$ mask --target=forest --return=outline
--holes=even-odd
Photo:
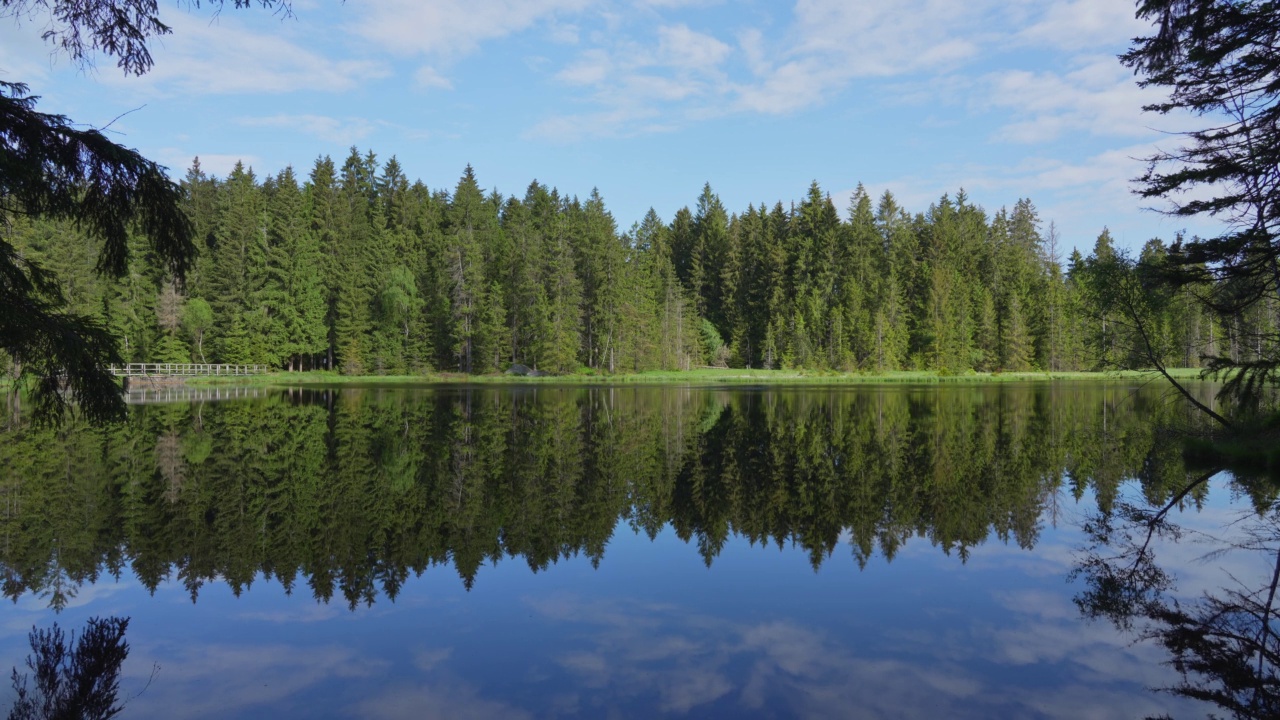
[[[843,214],[815,181],[798,204],[764,203],[731,213],[708,184],[694,203],[666,221],[653,211],[622,232],[597,190],[582,200],[533,181],[520,198],[484,190],[469,166],[451,192],[409,181],[398,161],[353,148],[340,167],[328,157],[318,158],[304,180],[290,168],[263,178],[239,163],[225,179],[209,176],[195,159],[182,181],[184,207],[196,230],[199,257],[181,283],[150,258],[145,237],[131,237],[128,270],[119,280],[95,273],[100,244],[69,221],[13,216],[9,236],[19,252],[55,272],[73,311],[94,317],[109,328],[129,361],[256,363],[287,370],[331,369],[350,375],[502,372],[516,362],[547,373],[621,373],[706,367],[793,368],[852,371],[932,370],[948,373],[1166,366],[1199,367],[1204,356],[1224,354],[1240,363],[1272,350],[1244,340],[1278,336],[1280,309],[1270,299],[1241,314],[1215,315],[1195,299],[1204,288],[1143,286],[1144,268],[1158,267],[1170,248],[1154,238],[1131,260],[1103,229],[1087,257],[1076,250],[1063,258],[1063,241],[1028,198],[990,214],[960,191],[912,214],[888,192],[873,199],[860,184]],[[1142,290],[1140,309],[1115,305],[1117,271]]]

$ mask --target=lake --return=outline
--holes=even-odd
[[[1084,620],[1075,602],[1085,582],[1071,573],[1087,540],[1082,523],[1125,500],[1162,504],[1188,482],[1176,441],[1156,429],[1187,414],[1164,385],[1120,381],[844,387],[510,386],[175,389],[136,393],[127,424],[106,428],[36,429],[12,417],[0,440],[0,564],[8,606],[0,633],[0,667],[22,666],[32,626],[80,629],[90,617],[127,616],[130,651],[121,682],[125,718],[184,717],[554,718],[653,717],[1138,718],[1155,715],[1204,716],[1206,708],[1152,689],[1178,680],[1162,650],[1102,620]],[[1227,475],[1217,475],[1173,511],[1189,526],[1220,527],[1225,518],[1251,513],[1255,500]],[[1188,596],[1253,570],[1253,560],[1194,562],[1202,553],[1169,546]]]

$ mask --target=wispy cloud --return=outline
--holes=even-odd
[[[811,110],[869,83],[910,80],[930,92],[919,99],[954,104],[969,112],[1001,112],[1013,118],[1002,125],[1001,139],[1022,143],[1046,142],[1069,132],[1136,137],[1150,132],[1140,120],[1144,95],[1111,53],[1099,53],[1098,49],[1120,47],[1143,28],[1128,5],[1107,0],[1060,0],[1048,3],[1004,3],[991,0],[957,3],[946,0],[911,0],[892,4],[863,0],[797,0],[783,27],[745,26],[704,28],[662,20],[683,2],[647,2],[658,23],[644,16],[612,21],[625,31],[593,35],[594,40],[554,76],[565,85],[590,89],[582,101],[600,106],[602,113],[569,113],[567,117],[611,117],[614,125],[595,128],[593,135],[635,134],[656,111],[668,119],[660,128],[736,113],[784,115]],[[995,72],[983,69],[985,60],[1030,46],[1062,53],[1067,72],[1011,68]],[[550,117],[534,131],[579,125]],[[877,90],[873,102],[894,102]],[[940,84],[953,88],[938,95]]]
[[[1117,40],[1123,41],[1149,31],[1151,27],[1136,18],[1134,3],[1113,0],[1060,0],[1046,4],[1043,14],[1033,23],[1019,33],[1019,39],[1029,44],[1073,50],[1113,46]]]
[[[252,31],[227,13],[213,23],[187,14],[179,14],[168,20],[174,28],[173,37],[154,49],[157,60],[153,70],[139,79],[104,73],[103,80],[112,84],[147,87],[201,95],[243,93],[284,93],[305,90],[336,92],[352,90],[367,81],[388,76],[391,68],[380,60],[334,58],[296,43],[284,33],[265,34]]]
[[[570,13],[582,10],[591,4],[591,0],[494,0],[478,3],[467,0],[438,0],[430,3],[417,0],[361,0],[352,4],[359,19],[354,28],[356,33],[383,48],[401,55],[425,55],[449,61],[473,51],[483,42],[507,36],[527,29],[560,13]]]
[[[684,23],[661,22],[647,33],[611,34],[584,50],[555,76],[566,85],[591,87],[590,102],[606,107],[614,125],[596,127],[594,135],[631,134],[636,132],[658,111],[670,120],[658,127],[738,113],[787,114],[817,106],[858,78],[882,78],[944,69],[976,55],[979,44],[965,35],[982,25],[991,3],[985,2],[957,4],[940,0],[911,0],[907,6],[848,0],[800,0],[795,6],[787,30],[767,36],[759,27],[699,29]],[[541,124],[539,132],[563,125],[554,118]],[[649,4],[655,11],[670,9],[667,3]]]
[[[453,83],[433,67],[424,65],[418,68],[414,75],[415,82],[419,87],[449,90],[453,89]]]
[[[1112,56],[1094,56],[1080,61],[1077,68],[1069,72],[1009,70],[987,75],[980,84],[985,86],[985,104],[1013,118],[996,132],[996,139],[1022,143],[1041,143],[1054,140],[1068,132],[1077,131],[1097,136],[1148,137],[1153,134],[1152,124],[1159,122],[1168,125],[1171,121],[1144,114],[1141,107],[1157,98],[1155,93],[1138,87],[1127,70],[1119,65]]]
[[[163,148],[156,154],[156,159],[168,168],[171,176],[181,177],[191,165],[193,159],[198,155],[203,173],[211,176],[226,177],[238,161],[248,168],[263,168],[264,164],[261,158],[254,154],[218,153],[193,151],[177,148]]]
[[[246,127],[278,128],[308,134],[330,143],[347,145],[353,144],[367,136],[375,129],[375,123],[364,118],[354,117],[341,119],[321,115],[301,114],[297,115],[280,114],[264,117],[239,117],[236,122]]]
[[[141,716],[226,717],[280,701],[336,678],[368,678],[386,670],[387,662],[360,656],[350,649],[337,647],[295,647],[279,645],[203,645],[196,647],[181,647],[170,644],[150,645],[140,643],[131,651],[131,658],[159,661],[163,668],[163,680],[131,700],[130,712]],[[129,675],[136,681],[150,671],[150,664],[130,665]]]
[[[574,141],[585,137],[620,136],[666,131],[676,126],[673,121],[708,110],[708,103],[729,90],[724,65],[734,51],[731,45],[711,35],[693,30],[685,24],[658,25],[649,41],[620,40],[608,47],[588,48],[555,76],[565,85],[589,88],[591,95],[588,102],[602,108],[598,111],[555,115],[537,124],[528,134],[532,137],[556,141]]]

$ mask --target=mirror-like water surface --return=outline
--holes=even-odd
[[[77,628],[91,616],[129,616],[130,653],[122,683],[126,717],[1065,717],[1131,718],[1205,711],[1149,689],[1174,681],[1157,650],[1080,616],[1068,576],[1082,541],[1079,520],[1127,494],[1159,504],[1176,494],[1192,475],[1155,425],[1184,411],[1164,389],[1122,382],[967,386],[802,388],[550,387],[300,390],[186,391],[179,397],[139,397],[127,425],[108,428],[35,429],[13,419],[0,438],[0,565],[9,606],[0,633],[0,667],[22,664],[32,625]],[[1183,505],[1190,523],[1249,503],[1222,481],[1198,487]]]

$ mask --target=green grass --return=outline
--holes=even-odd
[[[909,371],[870,373],[800,370],[724,369],[698,369],[687,371],[656,371],[612,374],[583,372],[568,375],[532,377],[499,374],[485,375],[469,375],[458,373],[430,373],[418,375],[350,376],[324,371],[302,372],[283,372],[257,376],[223,377],[194,377],[187,380],[190,385],[224,385],[279,386],[359,384],[396,385],[468,384],[675,384],[697,385],[718,384],[926,384],[1090,380],[1099,381],[1150,378],[1156,375],[1149,371],[1077,372],[966,373],[953,375],[931,371]],[[1199,369],[1177,369],[1169,371],[1174,377],[1191,380],[1199,378]]]

